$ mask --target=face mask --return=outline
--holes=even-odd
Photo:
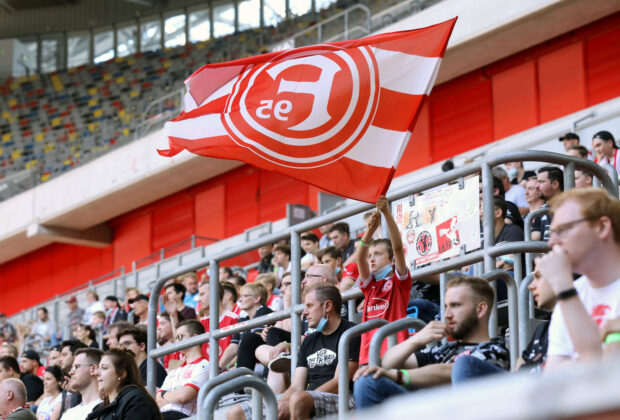
[[[516,168],[511,168],[508,170],[508,174],[510,178],[516,178],[518,174],[518,169]]]
[[[381,269],[375,273],[373,273],[373,276],[375,280],[380,281],[378,280],[382,280],[392,271],[392,267],[389,263]]]
[[[340,267],[336,267],[335,272],[336,276],[337,275],[341,272],[341,268]]]
[[[319,322],[315,330],[315,331],[320,332],[322,332],[327,324],[328,319],[325,314],[325,308],[323,308],[323,316]]]

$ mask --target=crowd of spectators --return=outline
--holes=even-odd
[[[302,294],[304,306],[297,366],[291,366],[292,320],[265,323],[219,340],[218,361],[210,360],[209,343],[195,345],[156,360],[156,398],[146,393],[148,300],[158,298],[157,342],[160,347],[210,332],[210,279],[192,272],[167,281],[159,297],[150,296],[135,288],[127,288],[124,301],[109,295],[101,301],[95,291],[87,291],[83,310],[74,295],[65,300],[69,312],[60,330],[41,306],[28,334],[41,338],[48,356],[16,344],[24,340],[24,329],[13,325],[0,313],[0,415],[8,418],[71,419],[127,418],[133,414],[147,418],[180,419],[196,414],[197,393],[209,378],[209,363],[217,363],[221,372],[242,367],[255,370],[280,397],[278,403],[279,418],[310,418],[336,414],[338,405],[338,340],[353,324],[340,294],[357,285],[364,295],[355,308],[362,322],[377,318],[395,321],[408,315],[412,306],[427,325],[415,334],[405,329],[397,334],[397,344],[389,349],[384,341],[380,366],[369,366],[369,343],[375,331],[367,332],[350,342],[348,364],[351,395],[348,407],[360,409],[382,403],[386,399],[418,389],[451,383],[456,386],[482,376],[508,373],[512,366],[503,336],[490,337],[487,322],[497,302],[495,293],[486,280],[459,272],[451,273],[446,287],[443,319],[439,319],[439,290],[436,278],[412,281],[399,230],[386,197],[379,198],[375,211],[366,214],[363,235],[356,237],[344,221],[301,235]],[[512,370],[537,374],[615,351],[620,339],[620,202],[599,188],[592,188],[592,172],[577,169],[574,189],[564,192],[564,174],[558,166],[542,166],[535,172],[525,170],[521,161],[494,168],[494,243],[524,240],[524,229],[530,229],[532,239],[547,241],[552,251],[537,257],[530,287],[541,322]],[[291,247],[284,242],[259,247],[255,277],[224,266],[220,267],[217,291],[220,330],[292,307]],[[616,165],[616,152],[608,153],[609,132],[598,132],[593,141],[595,162]],[[586,159],[591,157],[574,133],[560,137],[568,154]],[[251,405],[242,399],[227,410],[228,419],[251,418]],[[495,267],[514,272],[513,255],[498,257]],[[543,209],[541,213],[524,225],[526,214]],[[390,239],[380,237],[382,217]]]

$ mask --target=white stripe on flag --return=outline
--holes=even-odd
[[[184,108],[185,112],[188,112],[221,97],[228,95],[232,92],[232,88],[237,79],[236,77],[225,84],[221,86],[200,104],[196,104],[191,94],[189,86],[186,83],[186,88],[187,90],[184,96]]]
[[[206,115],[178,121],[170,121],[165,124],[165,129],[168,136],[176,137],[190,140],[194,140],[207,137],[212,137],[228,135],[222,123],[220,114],[208,114]]]
[[[402,143],[408,134],[408,131],[400,132],[376,127],[371,125],[361,139],[351,150],[346,153],[346,157],[359,162],[378,167],[390,168],[394,165],[400,154]]]
[[[429,94],[434,84],[441,61],[440,57],[426,57],[407,54],[393,51],[374,48],[373,51],[378,64],[379,71],[380,87],[403,93],[413,95],[418,95]]]

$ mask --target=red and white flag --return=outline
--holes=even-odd
[[[425,97],[430,94],[456,18],[427,28],[378,35],[356,40],[317,45],[203,66],[185,81],[187,91],[184,100],[184,111],[165,125],[171,149],[158,152],[164,156],[173,156],[184,149],[205,156],[243,161],[258,167],[282,173],[339,195],[367,202],[375,202],[379,195],[387,191],[395,170],[409,140],[419,110]]]

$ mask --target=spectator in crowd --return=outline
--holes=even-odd
[[[143,383],[147,384],[147,365],[146,361],[147,357],[146,351],[147,343],[147,330],[143,327],[131,327],[131,328],[123,330],[116,336],[119,343],[119,348],[132,351],[132,352],[139,370]],[[156,386],[161,387],[167,374],[165,369],[161,364],[156,361]]]
[[[321,249],[325,248],[329,246],[333,246],[333,244],[330,238],[329,237],[329,231],[333,225],[333,223],[329,223],[327,224],[319,227],[319,231],[321,235],[319,242],[319,248]]]
[[[578,135],[574,133],[570,132],[568,132],[562,136],[558,139],[562,144],[566,153],[567,152],[573,147],[579,145],[580,141],[580,139]]]
[[[587,188],[593,186],[593,174],[585,169],[576,169],[574,173],[575,175],[575,188]]]
[[[526,371],[532,373],[540,373],[545,365],[547,354],[548,340],[549,320],[547,319],[536,328],[527,346],[515,364],[515,370]],[[538,269],[538,260],[533,275],[533,279],[528,288],[532,293],[532,297],[540,309],[552,312],[556,303],[556,297],[548,282],[546,282]]]
[[[36,416],[26,405],[26,390],[23,383],[19,379],[11,378],[3,380],[0,384],[0,414],[4,420],[36,420]]]
[[[508,175],[513,185],[519,185],[525,188],[525,183],[527,180],[525,177],[525,172],[522,161],[515,161],[513,162],[508,162],[505,164]]]
[[[1,381],[7,378],[15,378],[19,380],[20,372],[19,364],[16,358],[12,356],[2,356],[0,359],[0,381]]]
[[[77,298],[74,296],[72,296],[66,300],[66,304],[69,312],[66,318],[65,327],[62,338],[66,340],[72,339],[74,337],[74,333],[78,326],[82,321],[84,314],[84,310],[78,307]]]
[[[343,333],[355,325],[340,316],[342,300],[339,290],[335,286],[327,284],[319,284],[307,290],[304,298],[305,308],[303,314],[309,326],[316,330],[304,339],[299,351],[298,363],[291,386],[282,395],[278,403],[279,418],[298,418],[325,417],[337,413],[338,389],[338,342]],[[353,376],[358,366],[360,343],[359,336],[350,341],[348,363],[349,377]],[[230,409],[226,416],[230,420],[252,418],[250,404],[244,403]],[[353,407],[351,398],[348,406]]]
[[[134,324],[144,325],[148,325],[148,308],[149,296],[142,294],[138,294],[135,298],[129,299],[129,303],[131,307],[134,312]]]
[[[240,316],[225,308],[223,303],[224,293],[224,283],[218,283],[219,321],[218,326],[221,328],[229,327],[237,323]],[[199,288],[199,300],[203,309],[205,309],[205,315],[199,319],[206,332],[210,332],[210,317],[209,313],[210,307],[210,287],[209,282],[202,282]],[[218,355],[221,356],[230,343],[233,336],[228,336],[220,338]],[[202,347],[203,356],[208,360],[210,359],[209,350],[209,343],[205,342]],[[273,276],[272,272],[267,274]]]
[[[549,345],[546,369],[553,369],[570,360],[585,360],[598,357],[602,354],[602,343],[599,328],[607,321],[620,316],[620,202],[600,189],[588,188],[570,190],[554,198],[549,204],[553,217],[549,241],[552,250],[539,260],[538,269],[555,293],[557,301],[549,329]],[[573,283],[573,272],[584,275]]]
[[[108,325],[107,332],[103,337],[105,341],[108,348],[119,348],[118,344],[117,335],[123,329],[129,328],[133,325],[126,321],[119,321]]]
[[[515,185],[511,183],[507,172],[502,167],[495,167],[493,170],[493,176],[497,178],[501,181],[504,188],[504,199],[507,201],[513,202],[518,208],[519,213],[523,216],[529,212],[529,206],[526,199],[525,188],[519,185]]]
[[[87,301],[88,303],[87,307],[84,312],[83,319],[83,323],[90,326],[92,316],[95,312],[100,311],[105,311],[105,308],[102,302],[99,301],[99,297],[97,293],[93,290],[89,290],[86,294]]]
[[[96,331],[101,330],[103,331],[104,325],[105,320],[106,316],[105,312],[101,311],[96,311],[91,318],[91,323],[89,327]]]
[[[83,343],[88,347],[99,348],[99,345],[97,341],[95,332],[89,325],[79,324],[75,332],[76,339]]]
[[[555,196],[562,192],[564,187],[563,178],[563,171],[556,167],[550,166],[546,166],[538,169],[537,184],[540,198],[547,203],[550,200]],[[549,238],[549,227],[551,223],[551,214],[544,214],[541,216],[535,217],[532,223],[532,229],[531,240],[542,240],[547,241]],[[541,207],[547,207],[547,204],[546,204]]]
[[[158,315],[157,334],[157,342],[159,346],[164,346],[168,344],[174,343],[174,335],[172,327],[172,321],[170,315],[164,311]],[[178,367],[177,362],[178,364],[181,356],[180,352],[174,352],[163,357],[163,365],[165,369],[174,368]]]
[[[349,264],[355,262],[355,244],[350,238],[350,234],[349,225],[345,222],[339,222],[332,226],[329,231],[329,237],[335,247],[340,250],[342,254],[343,264],[345,267]]]
[[[6,317],[5,313],[0,313],[0,332],[4,337],[4,342],[14,343],[17,338],[17,331],[14,325],[9,322]]]
[[[75,351],[75,357],[71,364],[69,372],[70,376],[68,385],[72,392],[79,396],[81,401],[65,411],[60,420],[84,420],[90,414],[94,407],[102,402],[100,396],[98,387],[97,374],[103,352],[101,350],[92,348],[80,348]]]
[[[280,311],[283,307],[282,296],[274,294],[275,287],[276,283],[276,279],[274,273],[264,273],[266,274],[261,274],[256,277],[255,281],[262,283],[268,292],[268,296],[267,300],[266,305],[267,306],[274,311]]]
[[[506,214],[506,218],[505,222],[508,224],[514,224],[519,226],[523,229],[524,223],[518,208],[516,204],[510,201],[506,201],[507,209]],[[505,193],[503,184],[501,180],[497,177],[493,177],[493,187],[494,185],[493,194],[495,196],[499,196],[505,200]],[[482,188],[480,188],[480,193],[482,194]],[[482,202],[482,195],[481,199]]]
[[[186,291],[186,287],[179,283],[171,283],[165,287],[165,299],[164,304],[166,305],[166,301],[176,303],[176,309],[183,317],[183,319],[196,319],[196,311],[191,307],[185,305],[184,302]],[[174,312],[167,307],[166,310],[170,313]]]
[[[590,153],[587,148],[581,145],[576,145],[570,147],[567,152],[569,155],[580,158],[587,159],[590,157]]]
[[[187,306],[197,311],[198,299],[198,285],[199,283],[197,274],[194,272],[190,272],[179,276],[180,282],[185,286],[186,290],[185,297],[183,303]]]
[[[32,326],[31,334],[40,336],[44,341],[46,346],[55,345],[57,342],[56,332],[56,328],[55,324],[49,317],[48,310],[44,307],[39,307],[37,310],[37,322]]]
[[[274,264],[274,272],[278,281],[276,285],[278,288],[281,282],[281,277],[284,272],[291,272],[291,250],[289,245],[283,244],[279,244],[275,246],[273,262]]]
[[[233,272],[231,268],[229,267],[221,266],[219,269],[219,281],[221,282],[228,281],[229,277],[233,276]]]
[[[68,340],[61,343],[61,354],[59,362],[59,365],[65,374],[69,375],[72,368],[77,351],[86,347],[83,343],[77,340]],[[76,393],[69,385],[69,388],[63,388],[63,403],[61,409],[62,414],[67,409],[76,406],[82,401],[79,393]]]
[[[529,211],[532,212],[540,208],[545,204],[544,200],[540,198],[540,194],[538,190],[538,183],[536,177],[526,180],[526,199],[528,203],[529,207]]]
[[[366,227],[366,230],[368,230],[368,227],[372,219],[372,215],[374,214],[374,211],[367,211],[363,216],[364,223]],[[373,240],[376,239],[381,239],[382,237],[382,233],[378,228],[373,235]]]
[[[48,366],[45,370],[43,379],[44,391],[44,396],[38,405],[36,414],[37,420],[58,420],[60,417],[62,398],[62,392],[61,384],[64,382],[63,373],[59,366]]]
[[[524,233],[522,228],[514,224],[505,224],[506,212],[506,202],[501,197],[497,196],[494,199],[494,225],[495,245],[504,242],[515,242],[524,240]],[[512,271],[514,268],[514,261],[512,255],[504,255],[497,259],[496,264],[496,268]],[[482,205],[481,207],[481,217],[483,216]]]
[[[165,419],[176,419],[191,416],[196,413],[196,409],[198,390],[209,380],[208,362],[202,355],[201,346],[197,345],[181,350],[186,360],[180,367],[169,372],[162,386],[155,397]],[[198,320],[184,320],[177,327],[177,341],[183,341],[204,333],[204,328]]]
[[[509,357],[502,338],[489,339],[488,321],[494,302],[494,291],[487,281],[478,277],[459,276],[450,280],[446,285],[445,304],[445,321],[432,321],[418,333],[388,350],[381,360],[381,367],[367,366],[359,369],[355,376],[354,394],[357,407],[362,408],[376,405],[393,396],[407,393],[409,389],[417,389],[458,382],[477,376],[503,371],[509,367]],[[427,347],[428,344],[446,337],[453,339],[443,344]]]
[[[327,265],[332,269],[336,276],[337,282],[337,287],[343,292],[354,286],[358,276],[357,264],[353,263],[349,264],[345,270],[342,265],[342,252],[332,245],[328,247],[320,250],[317,254],[317,258],[320,264]]]
[[[21,373],[20,378],[26,387],[28,395],[27,401],[31,404],[35,402],[43,393],[43,382],[37,374],[40,366],[40,356],[35,350],[26,350],[22,355],[20,359],[20,365]]]
[[[7,356],[11,356],[15,358],[17,358],[19,353],[16,345],[12,343],[7,342],[3,342],[0,346],[0,357]]]
[[[60,358],[61,354],[60,349],[61,351],[60,345],[56,345],[52,347],[51,346],[48,356],[48,366],[59,366],[60,368]]]
[[[376,205],[377,209],[367,231],[363,235],[357,253],[357,265],[359,269],[359,285],[365,297],[362,318],[362,322],[376,318],[384,318],[391,322],[406,317],[412,281],[405,258],[401,237],[398,227],[391,213],[389,204],[385,196],[381,196]],[[362,334],[359,364],[368,364],[368,351],[371,339],[375,330]],[[382,213],[385,218],[391,240],[387,239],[372,240],[373,232],[380,226]],[[404,341],[408,336],[408,331],[404,330],[397,334],[398,342]],[[383,342],[382,353],[387,349],[387,342]]]
[[[103,303],[104,303],[105,312],[106,316],[104,322],[104,327],[107,332],[109,325],[121,321],[127,321],[127,313],[120,306],[118,298],[116,296],[110,295],[105,298]]]
[[[128,287],[130,288],[126,288],[125,296],[125,300],[123,305],[126,312],[129,313],[132,309],[131,305],[130,300],[134,299],[140,295],[141,293],[139,289],[134,287]]]
[[[610,164],[616,168],[616,171],[620,172],[620,155],[618,152],[618,147],[612,134],[607,131],[599,131],[593,136],[592,145],[595,155],[595,162],[599,164]]]
[[[311,265],[315,263],[316,255],[319,250],[319,240],[318,236],[313,233],[307,233],[301,234],[301,246],[306,254],[302,257],[301,262],[301,268],[305,270]]]
[[[238,289],[232,283],[226,282],[221,282],[224,293],[222,301],[223,308],[236,314],[239,315],[242,309],[237,305],[238,297]]]
[[[257,361],[255,357],[255,349],[260,345],[264,343],[260,334],[263,327],[258,327],[242,333],[238,333],[234,335],[230,343],[221,356],[219,364],[221,369],[229,369],[232,361],[237,357],[237,367],[245,367],[253,369]],[[240,318],[238,322],[243,323],[255,318],[272,313],[272,310],[266,306],[267,296],[267,291],[263,285],[255,282],[246,284],[242,287],[239,302],[240,308],[247,313],[247,316]],[[244,352],[241,348],[248,349]]]
[[[229,276],[228,282],[233,285],[236,289],[238,296],[239,294],[242,286],[246,285],[246,280],[243,276],[239,275],[234,275],[230,277]]]
[[[257,269],[259,274],[274,272],[274,267],[272,263],[273,255],[273,244],[268,244],[258,248],[259,259],[260,258]]]
[[[161,414],[156,403],[144,387],[132,353],[121,349],[110,349],[102,357],[97,370],[98,386],[99,392],[104,396],[103,401],[93,408],[92,412],[85,418],[88,420],[117,419],[162,419]]]

